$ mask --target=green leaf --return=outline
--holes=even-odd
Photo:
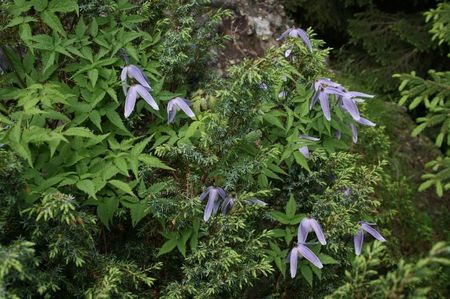
[[[275,116],[269,113],[267,113],[263,115],[264,120],[271,124],[280,128],[284,130],[284,128],[280,120]]]
[[[105,199],[100,203],[98,204],[97,209],[97,214],[103,224],[109,229],[109,225],[113,217],[115,212],[117,211],[119,204],[119,198],[117,197],[111,197],[107,199]]]
[[[291,195],[289,200],[286,205],[286,214],[288,218],[293,218],[296,212],[297,206],[296,202],[293,196],[294,195]]]
[[[309,265],[300,264],[300,271],[302,275],[311,287],[312,287],[313,281],[313,277],[311,269]]]
[[[158,168],[169,170],[175,170],[162,162],[156,157],[146,154],[142,154],[140,155],[139,155],[138,159],[149,167]]]
[[[96,18],[93,18],[90,26],[90,33],[92,37],[93,35],[93,37],[97,36],[98,32],[98,25],[96,21]]]
[[[68,12],[77,11],[78,13],[78,7],[77,0],[51,0],[48,6],[48,10],[54,12]]]
[[[162,255],[172,251],[177,245],[177,240],[175,239],[171,239],[167,241],[166,241],[160,249],[157,255],[158,257]]]
[[[50,11],[46,10],[41,14],[41,18],[43,22],[47,25],[54,31],[62,35],[62,36],[66,36],[66,33],[59,19],[56,15],[56,14]]]
[[[124,125],[121,118],[118,113],[114,110],[108,110],[106,113],[107,118],[111,121],[111,123],[115,125],[118,128],[124,131],[124,132],[128,132],[127,128]]]
[[[94,86],[95,88],[96,82],[97,84],[98,76],[99,74],[97,69],[93,69],[88,71],[88,76],[91,82],[93,88]]]
[[[146,205],[142,203],[137,203],[130,206],[130,211],[132,222],[133,227],[135,227],[148,213],[147,208],[146,210]]]
[[[89,138],[93,138],[98,137],[92,133],[89,129],[82,127],[74,127],[70,128],[62,133],[67,136],[73,136]]]
[[[283,224],[289,224],[290,222],[290,220],[288,216],[283,213],[282,213],[278,211],[273,211],[270,213],[273,218],[277,221]]]
[[[76,187],[80,190],[84,192],[90,196],[96,199],[96,192],[94,184],[91,180],[86,179],[84,180],[79,181],[76,183]]]
[[[330,264],[339,264],[339,262],[330,256],[329,256],[325,254],[319,254],[318,256],[323,265]]]
[[[294,151],[293,154],[295,161],[301,166],[309,172],[310,172],[310,167],[309,169],[308,163],[305,157],[298,151]]]
[[[132,190],[130,186],[127,184],[121,181],[117,180],[109,180],[108,183],[120,190],[124,192],[133,196],[135,196],[135,195]]]

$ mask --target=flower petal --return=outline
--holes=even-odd
[[[326,245],[326,242],[325,237],[320,225],[315,219],[311,219],[310,222],[310,224],[316,235],[319,241],[322,245]]]
[[[302,133],[299,137],[303,139],[305,139],[311,141],[320,141],[320,138],[315,137],[303,134]]]
[[[290,28],[288,29],[279,36],[276,40],[277,41],[279,41],[283,39],[289,34],[292,29]]]
[[[369,120],[361,117],[357,122],[363,125],[370,126],[376,126],[376,124]]]
[[[229,213],[229,212],[232,208],[234,204],[234,198],[230,197],[227,197],[224,201],[222,205],[222,214],[225,215]]]
[[[321,107],[325,117],[328,121],[331,121],[331,117],[329,104],[328,97],[326,93],[320,93],[319,95],[319,99]]]
[[[361,253],[364,237],[364,233],[362,229],[360,229],[356,235],[354,237],[354,243],[355,253],[356,255],[360,255]]]
[[[303,244],[298,244],[297,247],[298,251],[303,257],[309,261],[315,266],[320,269],[324,267],[323,266],[321,262],[317,256],[307,247]]]
[[[214,208],[215,202],[217,198],[216,196],[212,196],[212,192],[209,193],[209,198],[207,204],[205,208],[204,215],[204,221],[207,222],[211,216],[212,213]]]
[[[360,119],[360,114],[358,108],[356,104],[352,99],[345,96],[341,98],[343,99],[342,100],[343,106],[346,111],[349,112],[352,117],[355,121],[359,121]]]
[[[308,37],[306,32],[303,30],[299,28],[295,30],[297,30],[297,34],[303,41],[308,49],[311,54],[312,52],[312,48],[311,43]]]
[[[290,265],[290,270],[291,278],[295,278],[297,271],[298,253],[298,251],[296,247],[295,247],[291,250],[289,259]]]
[[[299,148],[299,152],[306,158],[309,159],[310,157],[310,153],[308,147],[309,146],[304,145],[306,146],[303,146]]]
[[[226,192],[221,188],[220,187],[216,188],[217,191],[219,196],[223,199],[227,198],[226,197]]]
[[[203,202],[204,200],[208,195],[210,191],[210,188],[207,189],[207,190],[200,195],[200,201]]]
[[[288,49],[286,50],[284,56],[285,54],[285,58],[287,58],[291,55],[292,49]]]
[[[310,220],[309,218],[304,218],[300,223],[298,230],[298,236],[297,234],[298,243],[305,243],[307,239],[308,234],[311,229]]]
[[[381,234],[369,225],[366,223],[362,223],[361,226],[361,228],[371,235],[376,239],[382,242],[385,242],[386,240]]]
[[[134,109],[136,101],[137,95],[137,93],[136,88],[132,87],[128,90],[127,96],[126,94],[125,107],[124,115],[127,119],[130,116]]]
[[[121,74],[121,79],[123,91],[125,96],[127,95],[127,77],[128,67],[123,67]]]
[[[177,100],[176,103],[179,108],[188,116],[192,118],[196,117],[194,113],[189,106],[189,102],[184,99],[180,98],[174,98]]]
[[[134,65],[129,65],[128,68],[128,75],[133,78],[140,84],[145,87],[151,90],[151,88],[148,81],[146,79],[145,75],[141,69]]]
[[[141,85],[137,85],[139,84],[135,85],[137,91],[142,98],[155,110],[159,110],[159,108],[157,104],[146,88],[145,88]]]

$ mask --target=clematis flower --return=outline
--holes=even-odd
[[[326,242],[325,237],[320,225],[315,219],[306,217],[300,223],[298,230],[298,241],[301,243],[305,243],[309,232],[314,231],[318,240],[319,240],[320,244],[325,245],[326,245]]]
[[[314,84],[315,93],[312,100],[311,99],[310,109],[319,101],[322,110],[326,119],[329,121],[331,120],[331,117],[329,101],[329,95],[335,95],[341,97],[345,95],[345,89],[338,83],[334,82],[327,78],[323,78],[317,80]]]
[[[310,53],[312,53],[312,48],[311,43],[308,37],[306,32],[303,29],[299,28],[289,28],[283,33],[282,33],[280,37],[275,40],[279,41],[283,39],[288,36],[294,38],[300,38],[304,42]]]
[[[127,78],[130,78],[135,80],[141,85],[146,88],[150,91],[152,90],[150,86],[149,81],[144,72],[138,67],[134,65],[130,64],[123,68],[121,74],[121,78],[123,90],[125,95],[127,95]]]
[[[222,205],[222,215],[227,215],[232,208],[234,204],[235,200],[233,197],[226,197],[223,202]]]
[[[299,151],[305,158],[309,159],[310,158],[310,154],[309,149],[307,145],[306,145],[299,147]],[[304,139],[310,141],[318,141],[321,139],[319,138],[318,138],[310,136],[303,134],[302,133],[299,137],[302,139]]]
[[[287,49],[285,52],[285,58],[288,58],[292,52],[292,49]]]
[[[296,277],[297,270],[298,256],[303,257],[313,264],[315,266],[320,269],[324,267],[323,266],[320,260],[306,245],[301,243],[297,243],[294,247],[289,254],[288,258],[290,265],[290,273],[292,278]]]
[[[158,110],[159,110],[159,108],[157,104],[149,92],[148,89],[143,86],[139,84],[136,84],[131,86],[128,90],[126,94],[125,109],[124,115],[127,119],[130,116],[134,109],[136,103],[136,99],[140,97],[142,97],[153,109]]]
[[[210,186],[206,191],[201,194],[200,199],[203,202],[208,196],[208,200],[204,213],[204,221],[207,222],[211,216],[212,214],[216,214],[220,205],[220,197],[223,201],[226,197],[226,193],[222,188]]]
[[[192,104],[188,101],[182,98],[178,97],[176,97],[168,102],[167,108],[168,118],[168,123],[170,123],[174,122],[174,121],[177,111],[181,109],[185,114],[192,118],[196,116],[189,106]]]
[[[387,240],[383,237],[382,237],[380,233],[373,228],[372,229],[371,225],[376,225],[362,221],[359,222],[359,223],[361,227],[357,234],[356,234],[354,238],[354,242],[355,254],[360,256],[364,239],[364,232],[366,232],[373,236],[376,239],[382,242],[384,242]]]

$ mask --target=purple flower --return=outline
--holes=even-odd
[[[244,201],[249,205],[265,206],[269,205],[267,203],[258,199],[254,198]]]
[[[148,89],[143,86],[139,84],[136,84],[131,86],[128,90],[126,95],[125,108],[124,116],[127,118],[130,116],[133,111],[135,106],[136,100],[138,97],[142,97],[153,109],[158,110],[159,110],[159,108],[157,104],[149,92]]]
[[[299,28],[289,28],[283,33],[281,35],[278,39],[277,37],[277,41],[279,41],[283,39],[288,36],[291,37],[296,38],[300,38],[305,44],[310,52],[312,53],[312,48],[311,43],[308,37],[306,32],[303,29]]]
[[[318,79],[314,84],[315,93],[312,100],[310,106],[310,110],[317,102],[319,100],[322,110],[326,119],[329,121],[331,120],[331,117],[329,101],[329,95],[344,96],[345,94],[345,89],[338,83],[336,83],[327,78]]]
[[[185,114],[192,118],[196,116],[195,115],[194,113],[190,108],[191,103],[183,98],[177,97],[168,102],[167,108],[168,118],[168,123],[170,123],[174,122],[174,121],[177,111],[181,109]]]
[[[216,214],[219,208],[220,204],[220,197],[223,201],[226,197],[226,193],[222,188],[210,186],[206,191],[201,194],[200,199],[203,202],[206,198],[208,195],[208,200],[204,213],[204,221],[207,222],[211,216],[212,214]]]
[[[130,78],[135,80],[141,85],[146,88],[150,91],[152,90],[150,86],[148,78],[146,76],[142,70],[138,67],[130,64],[130,65],[125,66],[122,70],[121,74],[121,78],[123,90],[125,95],[127,95],[127,78]]]
[[[309,232],[314,231],[318,240],[319,240],[320,244],[325,245],[326,245],[326,240],[320,225],[315,219],[306,217],[300,223],[298,230],[298,239],[299,243],[305,243]]]
[[[290,265],[290,270],[291,276],[293,279],[296,275],[297,271],[297,267],[298,257],[303,257],[307,259],[309,261],[315,266],[320,269],[324,267],[323,266],[321,262],[317,256],[304,244],[300,243],[297,243],[291,251],[288,257]]]
[[[233,197],[226,197],[223,202],[222,205],[222,215],[227,215],[232,208],[234,204],[235,200]]]
[[[287,49],[285,52],[285,58],[288,58],[292,52],[292,49]]]
[[[382,242],[384,242],[387,240],[383,237],[382,237],[380,233],[370,226],[375,224],[368,223],[363,221],[360,221],[359,223],[361,227],[358,232],[355,236],[354,238],[354,242],[355,254],[360,256],[364,239],[364,232],[366,232],[373,236],[376,239]]]
[[[309,159],[310,158],[310,154],[309,149],[307,145],[306,145],[299,147],[299,151],[305,158]],[[319,138],[318,138],[302,134],[298,137],[309,141],[318,141],[321,139]]]

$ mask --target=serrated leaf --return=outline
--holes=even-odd
[[[97,69],[92,69],[88,71],[88,76],[91,82],[93,88],[94,86],[95,88],[96,82],[97,84],[98,76],[99,74]]]
[[[290,220],[288,216],[285,214],[278,211],[273,211],[270,213],[273,218],[277,221],[283,224],[289,224]]]
[[[118,113],[116,111],[112,110],[108,110],[106,113],[107,118],[111,121],[111,123],[115,125],[118,128],[124,131],[124,132],[128,132],[128,131],[124,125],[122,120]]]
[[[325,254],[319,254],[318,256],[323,265],[330,264],[339,264],[339,262],[330,256],[329,256]]]
[[[286,214],[289,219],[294,217],[292,216],[294,216],[296,212],[297,206],[296,202],[293,196],[291,195],[289,200],[286,205]]]
[[[175,239],[171,239],[167,241],[166,241],[160,249],[157,255],[158,257],[162,255],[172,251],[177,245],[177,240]]]
[[[90,196],[96,199],[96,192],[94,183],[90,180],[86,179],[84,180],[79,181],[76,183],[76,187],[80,190],[84,192]]]
[[[148,213],[148,211],[146,209],[146,205],[142,203],[137,203],[130,206],[130,213],[133,227],[135,227]]]
[[[77,0],[51,0],[48,6],[48,10],[54,12],[70,12],[74,11],[78,12],[78,7]]]
[[[47,10],[42,13],[41,12],[41,17],[42,21],[54,31],[64,36],[66,35],[66,33],[59,19],[54,12],[52,12]]]
[[[269,123],[284,130],[284,128],[280,120],[275,116],[269,113],[265,113],[263,116],[263,119]]]
[[[108,183],[120,190],[124,192],[133,196],[135,196],[135,195],[132,190],[130,186],[127,184],[121,181],[117,180],[109,180]]]
[[[313,283],[313,276],[312,271],[309,265],[300,264],[300,271],[302,275],[311,287],[312,287]]]
[[[140,155],[139,155],[138,159],[146,165],[150,167],[157,168],[159,168],[169,170],[174,170],[174,169],[165,164],[156,157],[146,154],[142,154]]]
[[[89,129],[82,127],[72,127],[63,132],[64,135],[69,136],[73,136],[89,138],[93,138],[97,137],[96,135],[92,133]]]
[[[111,221],[113,217],[115,212],[117,211],[119,204],[119,199],[116,197],[112,197],[102,201],[102,202],[98,204],[97,209],[97,214],[99,217],[102,223],[108,228]]]

